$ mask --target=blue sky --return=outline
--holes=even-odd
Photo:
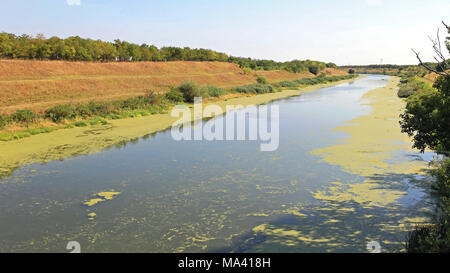
[[[314,1],[288,0],[169,0],[161,1],[139,0],[2,0],[0,22],[0,30],[17,34],[32,34],[43,33],[46,37],[55,36],[64,37],[78,35],[82,37],[112,41],[117,38],[136,43],[146,43],[158,46],[183,46],[208,48],[224,52],[230,55],[282,61],[297,59],[309,59],[335,62],[340,65],[353,64],[391,63],[404,64],[417,63],[410,49],[412,47],[420,51],[424,59],[431,60],[431,49],[428,36],[436,33],[438,26],[442,30],[441,35],[445,36],[441,23],[442,19],[450,24],[450,0],[318,0]]]

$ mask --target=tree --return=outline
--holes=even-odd
[[[423,63],[418,53],[415,53],[419,61],[424,67],[430,71],[440,74],[433,87],[436,88],[425,92],[419,92],[408,99],[405,113],[401,115],[402,121],[400,122],[403,132],[414,138],[414,146],[422,151],[429,148],[445,155],[449,156],[450,146],[450,75],[447,71],[439,72],[432,68],[428,65]],[[441,51],[441,46],[435,43],[438,39],[433,40],[433,49],[438,51],[436,59],[445,56]],[[450,39],[447,37],[447,48],[450,50],[448,46]],[[449,32],[450,34],[450,28],[444,24]]]
[[[449,69],[449,68],[447,60],[442,52],[442,48],[440,39],[439,30],[440,29],[438,29],[436,38],[434,39],[430,36],[429,38],[433,45],[433,49],[436,55],[434,58],[437,62],[437,64],[436,68],[432,68],[429,64],[423,62],[420,57],[420,53],[415,51],[413,48],[412,50],[415,54],[421,65],[431,72],[433,72],[442,76],[450,76],[450,73],[446,70]],[[450,37],[447,37],[445,43],[448,50],[450,53]],[[450,34],[450,27],[445,24],[445,22],[442,22],[449,34]]]

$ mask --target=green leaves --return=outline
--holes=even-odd
[[[422,151],[429,148],[442,154],[449,155],[450,147],[450,101],[449,97],[450,77],[441,76],[434,85],[438,89],[420,89],[413,95],[409,97],[405,112],[401,116],[402,120],[400,123],[402,128],[402,132],[406,133],[414,139],[414,147]]]

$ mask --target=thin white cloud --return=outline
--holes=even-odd
[[[382,0],[366,0],[366,3],[370,6],[378,6],[382,4]]]
[[[81,5],[81,0],[66,0],[67,4],[70,6],[72,6],[77,5],[77,6]]]

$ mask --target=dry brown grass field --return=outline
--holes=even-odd
[[[255,83],[256,79],[255,75],[261,75],[267,78],[269,82],[275,82],[315,76],[310,73],[292,73],[285,71],[257,71],[247,74],[236,64],[220,62],[141,62],[137,63],[125,62],[100,63],[90,62],[44,61],[22,60],[0,60],[0,113],[11,113],[18,109],[30,109],[40,112],[53,105],[63,103],[75,103],[96,100],[111,100],[125,98],[142,94],[150,90],[159,93],[167,91],[170,86],[177,85],[187,79],[191,79],[203,85],[213,85],[226,88],[236,86]],[[348,73],[334,69],[327,69],[323,72],[329,75],[343,75]]]

